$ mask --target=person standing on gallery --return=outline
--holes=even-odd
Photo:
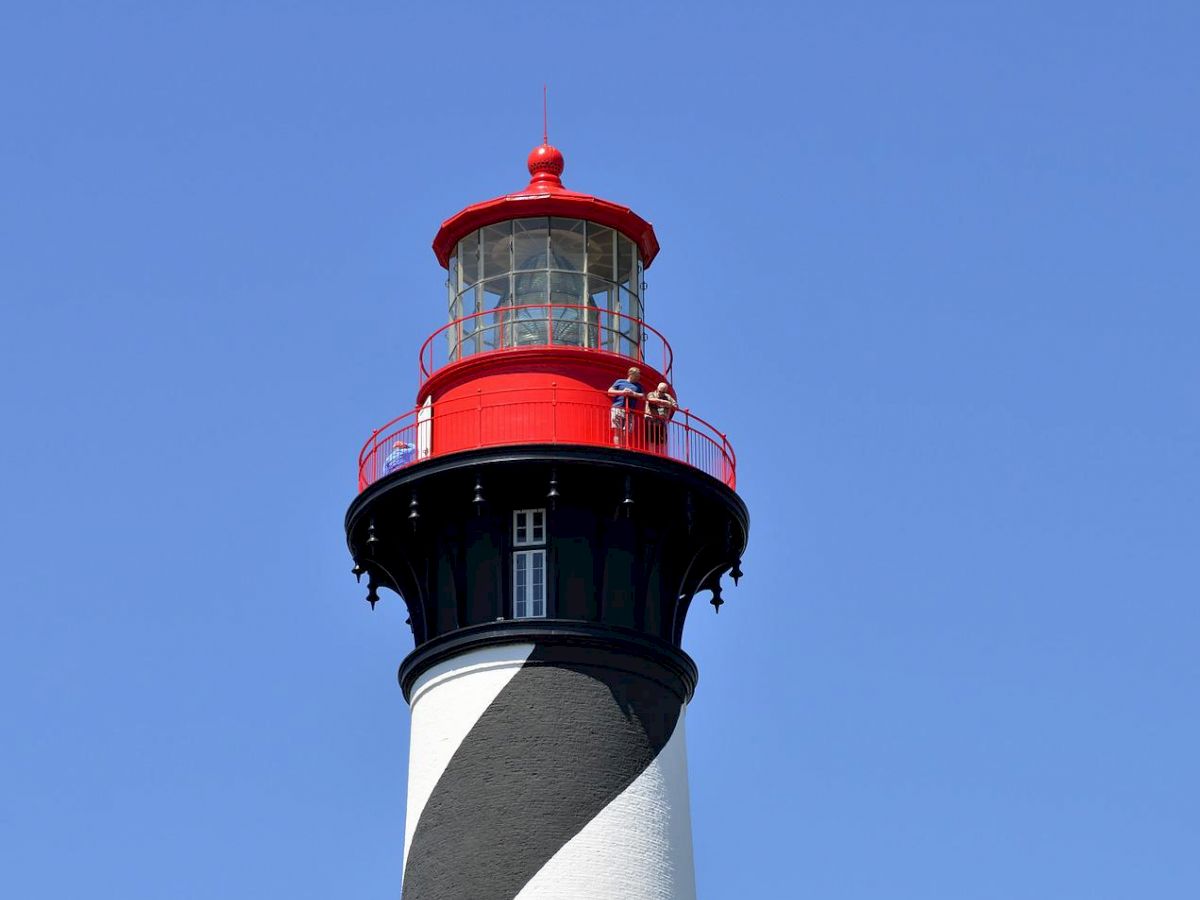
[[[665,450],[667,442],[667,425],[679,407],[677,401],[670,392],[669,385],[665,382],[660,382],[655,390],[646,394],[644,416],[647,445],[658,453]]]
[[[637,367],[630,367],[624,379],[617,379],[607,391],[608,396],[613,399],[610,415],[610,422],[615,446],[623,446],[636,420],[637,401],[644,398],[644,392],[640,380],[641,373]]]
[[[412,461],[415,449],[412,444],[402,440],[397,440],[384,461],[385,472],[390,473],[406,465]]]

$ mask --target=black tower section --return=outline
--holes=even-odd
[[[438,662],[477,647],[514,642],[589,647],[650,658],[679,675],[690,697],[696,681],[696,667],[680,648],[686,615],[697,592],[711,592],[710,602],[719,612],[722,574],[740,578],[739,562],[748,538],[748,513],[740,497],[724,483],[684,463],[652,454],[605,447],[526,444],[461,452],[420,461],[371,483],[350,505],[345,524],[356,575],[368,577],[368,600],[374,605],[381,587],[397,593],[406,603],[416,648],[401,665],[399,676],[406,698],[419,673]],[[546,508],[547,617],[514,619],[512,613],[512,510]]]

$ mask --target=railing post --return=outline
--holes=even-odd
[[[691,462],[690,446],[691,442],[690,410],[685,408],[684,412],[685,418],[685,460],[689,465]]]
[[[371,463],[370,467],[372,476],[370,482],[372,483],[379,478],[378,467],[378,435],[381,429],[375,428],[372,432],[370,457]]]

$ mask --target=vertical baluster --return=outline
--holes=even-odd
[[[371,447],[369,458],[369,464],[367,471],[370,477],[370,483],[372,483],[380,477],[378,470],[379,429],[377,428],[372,430]]]

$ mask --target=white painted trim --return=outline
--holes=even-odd
[[[512,618],[517,619],[544,618],[548,613],[548,582],[549,576],[547,551],[543,548],[515,550],[512,555]],[[532,574],[534,570],[533,560],[540,556],[541,563],[542,583],[541,603],[542,611],[540,615],[531,612],[536,598],[533,591]],[[522,557],[526,558],[526,587],[525,596],[520,598],[525,601],[525,606],[530,611],[522,615],[518,614],[518,569],[517,560]]]
[[[425,459],[431,455],[432,396],[426,398],[417,415],[417,459]]]
[[[545,546],[547,542],[547,533],[548,523],[545,508],[531,508],[513,510],[513,547],[534,547]],[[540,540],[534,538],[534,514],[541,514],[542,526],[542,536]],[[527,539],[523,541],[518,539],[518,530],[520,519],[522,515],[526,516],[526,527]]]

